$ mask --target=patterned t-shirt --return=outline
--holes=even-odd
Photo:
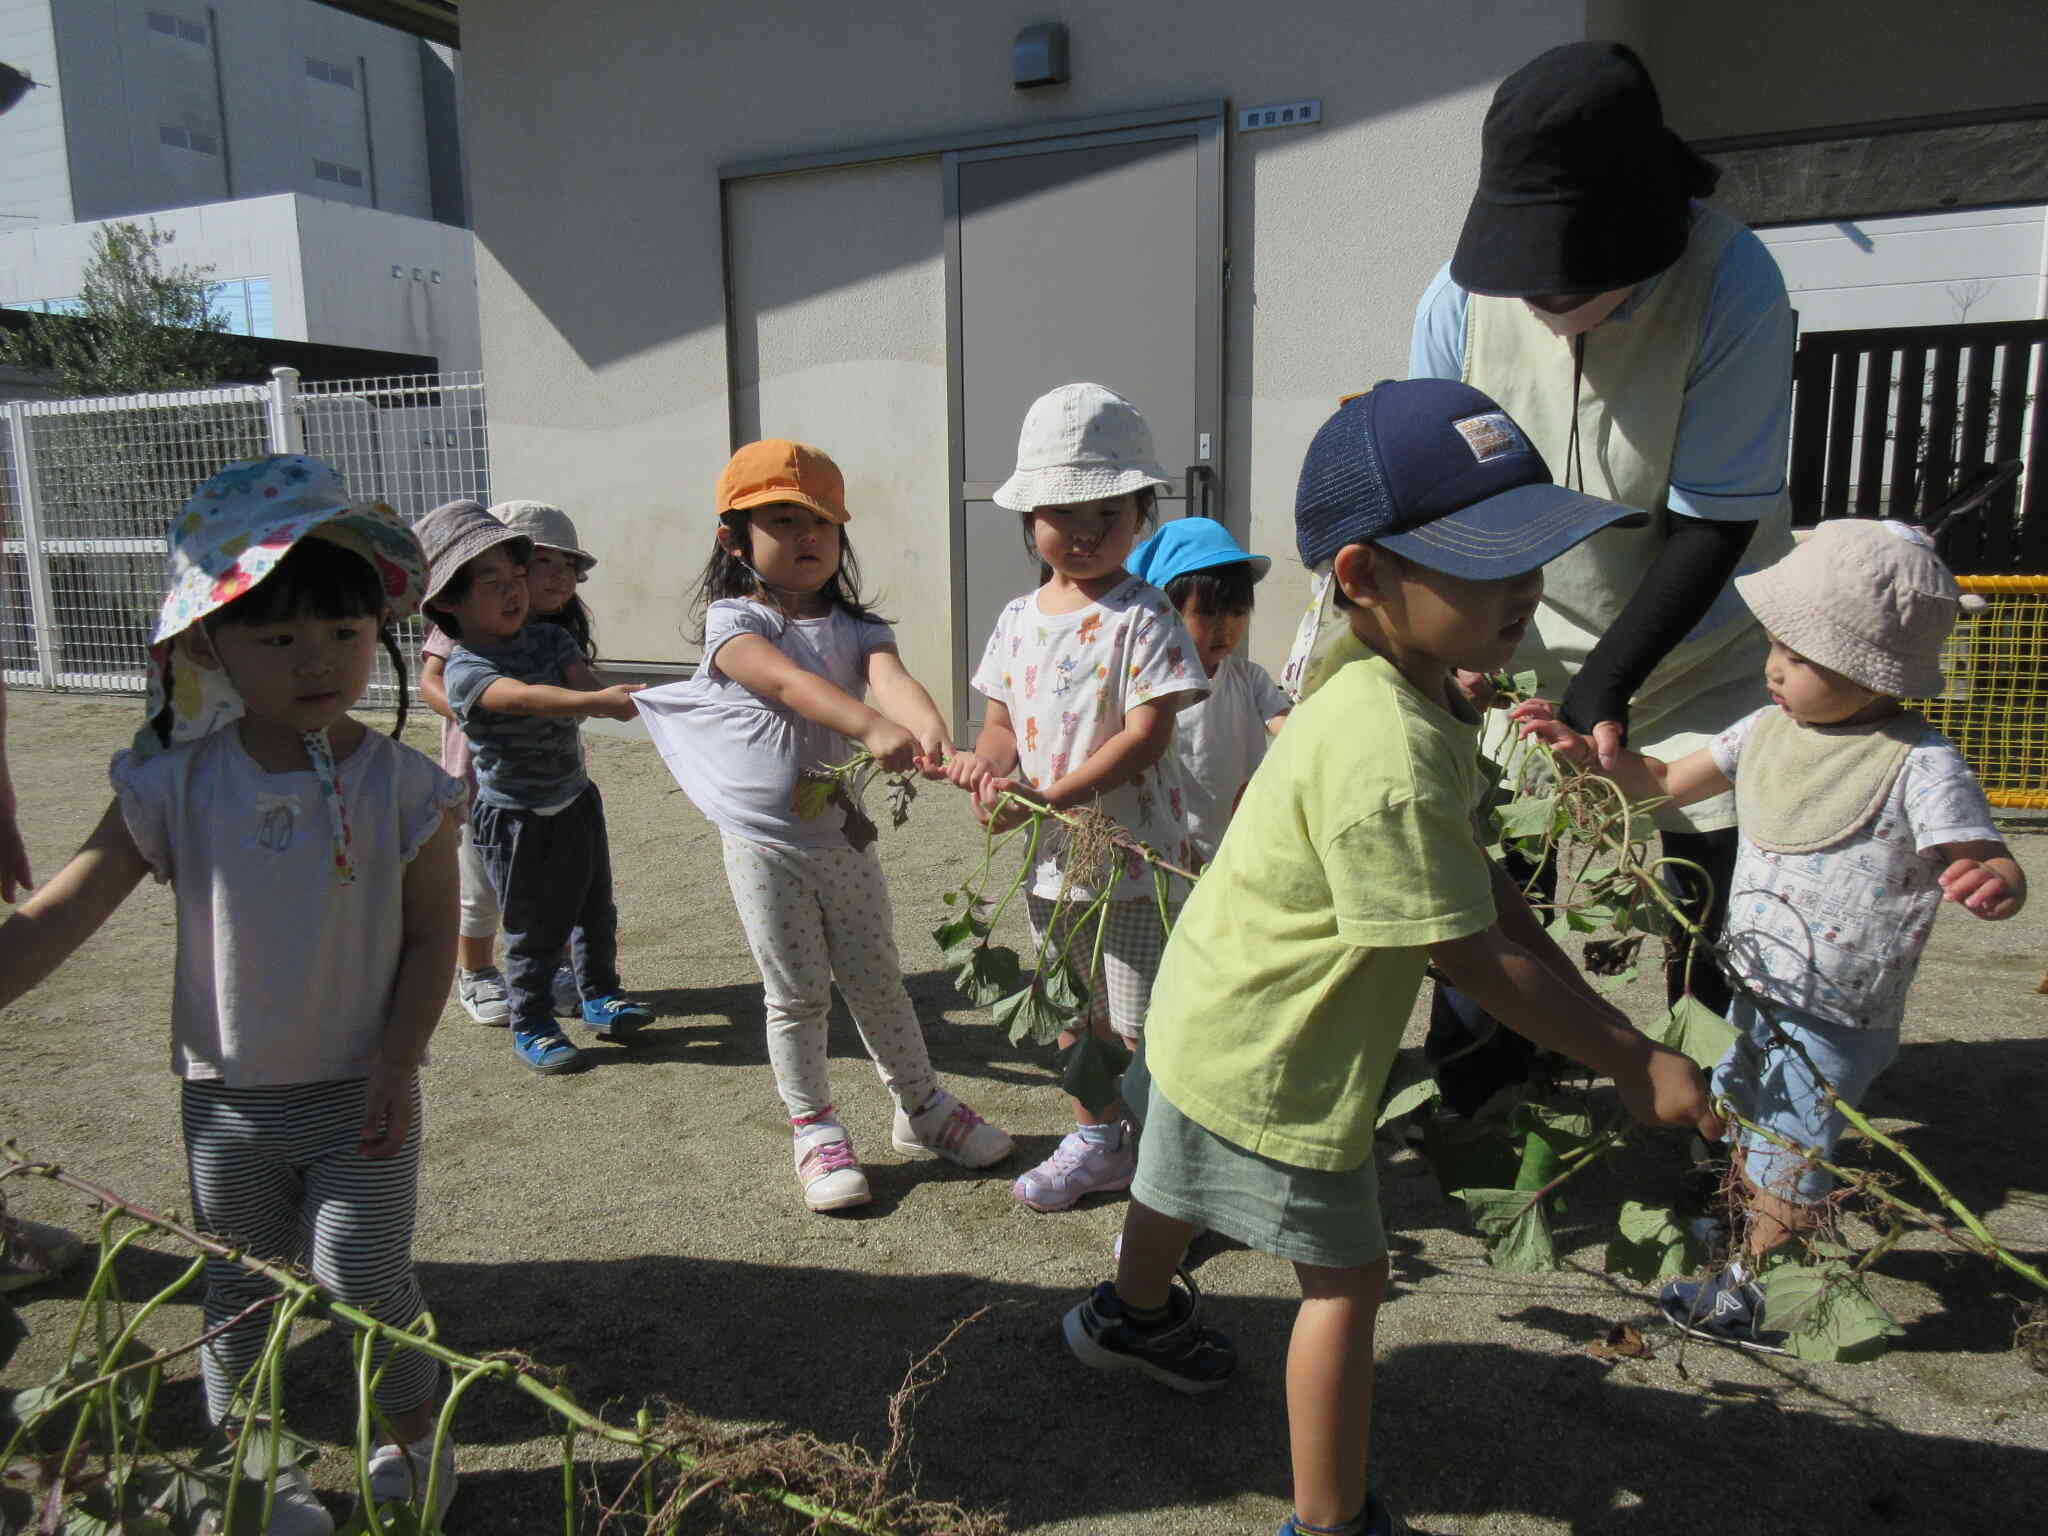
[[[1159,589],[1133,576],[1085,608],[1055,616],[1040,612],[1034,592],[1012,600],[1001,612],[971,686],[1007,708],[1018,741],[1019,776],[1036,788],[1056,782],[1124,728],[1126,711],[1155,700],[1208,694],[1209,682],[1177,613]],[[1194,858],[1181,770],[1170,750],[1154,767],[1099,798],[1100,809],[1135,837],[1174,862],[1191,868]],[[1034,883],[1034,894],[1056,900],[1063,889],[1085,899],[1092,894],[1062,877],[1063,837],[1044,844]],[[1141,861],[1131,856],[1113,898],[1121,900],[1151,900],[1154,886]]]
[[[1931,728],[1912,747],[1885,803],[1859,831],[1835,845],[1810,853],[1775,853],[1740,838],[1725,933],[1730,953],[1749,985],[1765,997],[1827,1020],[1858,1027],[1897,1030],[1903,1018],[1903,1003],[1942,900],[1938,878],[1946,863],[1935,850],[1954,843],[1999,840],[1985,795],[1956,746]],[[1710,749],[1722,774],[1735,781],[1745,740],[1770,705],[1747,716],[1715,739]]]
[[[444,679],[449,704],[471,745],[479,802],[503,809],[553,811],[573,801],[587,785],[577,719],[508,713],[490,709],[479,702],[491,684],[503,678],[534,685],[565,686],[566,669],[586,659],[567,630],[553,623],[529,622],[510,640],[496,644],[458,644],[448,659]]]

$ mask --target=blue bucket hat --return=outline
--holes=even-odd
[[[1388,381],[1343,402],[1312,439],[1299,477],[1295,515],[1298,552],[1312,568],[1353,542],[1374,542],[1425,567],[1458,577],[1481,580],[1510,578],[1534,570],[1616,521],[1643,518],[1637,510],[1556,485],[1542,456],[1508,414],[1492,398],[1462,383],[1437,379]]]
[[[1263,578],[1271,567],[1270,557],[1250,554],[1240,547],[1224,525],[1208,517],[1190,516],[1170,521],[1134,549],[1126,562],[1126,570],[1162,590],[1175,578],[1199,570],[1235,563],[1249,564],[1254,582]]]

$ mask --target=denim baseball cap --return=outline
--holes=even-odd
[[[1270,557],[1249,554],[1238,544],[1223,524],[1208,517],[1188,516],[1171,521],[1136,547],[1126,561],[1126,570],[1162,590],[1173,579],[1197,570],[1238,563],[1249,564],[1254,583],[1265,576],[1271,565]]]
[[[1306,453],[1298,484],[1295,516],[1298,552],[1311,568],[1353,542],[1374,542],[1430,569],[1466,579],[1502,579],[1540,567],[1613,522],[1642,516],[1635,509],[1556,485],[1542,456],[1508,414],[1493,399],[1465,384],[1435,378],[1384,382],[1343,402],[1317,432]]]

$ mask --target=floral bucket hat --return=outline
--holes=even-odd
[[[168,529],[168,585],[148,654],[146,723],[133,742],[135,754],[146,758],[175,745],[203,738],[241,718],[245,706],[225,671],[200,664],[190,647],[194,631],[205,619],[257,585],[303,537],[319,537],[356,553],[375,568],[394,619],[404,619],[418,610],[427,570],[419,544],[397,513],[385,504],[354,499],[333,467],[306,455],[281,455],[227,465],[197,489]],[[306,733],[305,744],[335,824],[337,868],[345,884],[351,881],[346,817],[325,732]],[[168,743],[155,728],[168,708]]]

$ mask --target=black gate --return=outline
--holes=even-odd
[[[1794,367],[1794,413],[1789,472],[1795,522],[1801,526],[1844,515],[1889,516],[1925,522],[1937,509],[2007,469],[2006,482],[1980,511],[1957,521],[1942,539],[1942,549],[1957,573],[2048,574],[2048,472],[2048,400],[2048,319],[1977,324],[1808,333],[1800,339]],[[2016,483],[2008,477],[2016,460],[2026,464]]]

